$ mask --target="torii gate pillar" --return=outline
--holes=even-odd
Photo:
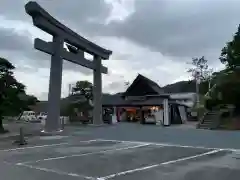
[[[101,58],[98,56],[94,56],[94,60],[93,61],[95,65],[96,69],[93,72],[93,102],[94,106],[93,109],[93,124],[94,124],[98,125],[103,123],[102,118],[102,81],[101,64]]]
[[[57,37],[53,37],[53,50],[55,53],[51,56],[50,75],[49,83],[48,104],[48,112],[47,119],[45,123],[45,127],[44,132],[60,131],[60,116],[61,96],[62,76],[63,60],[60,53],[63,47],[63,40],[61,37],[55,36]]]

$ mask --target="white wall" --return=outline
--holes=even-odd
[[[163,125],[163,113],[164,113],[163,109],[160,109],[160,110],[154,113],[156,118],[156,125]]]
[[[181,119],[183,123],[186,121],[187,121],[187,115],[186,108],[183,106],[178,106],[178,107],[180,114]]]
[[[177,101],[179,103],[185,105],[189,107],[193,107],[195,105],[196,101],[196,93],[172,93],[174,94],[170,94],[170,98]]]
[[[146,123],[156,123],[156,125],[162,125],[163,123],[163,113],[164,113],[163,109],[158,110],[160,111],[152,112],[152,113],[155,117],[156,118],[152,117],[146,117],[145,119]]]

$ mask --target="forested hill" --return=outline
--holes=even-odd
[[[178,82],[164,86],[163,88],[165,93],[175,93],[190,92],[195,92],[196,90],[196,86],[194,81],[180,81]]]

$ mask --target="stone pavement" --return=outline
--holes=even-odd
[[[173,145],[147,142],[121,141],[98,139],[89,140],[82,137],[54,136],[56,137],[34,137],[38,143],[33,146],[0,150],[0,172],[5,180],[11,180],[24,179],[28,180],[33,179],[39,180],[41,179],[50,180],[54,179],[63,180],[65,179],[70,180],[106,180],[110,179],[115,180],[127,180],[136,179],[143,180],[147,179],[156,180],[162,179],[163,180],[197,180],[203,179],[222,180],[238,180],[240,173],[240,157],[236,151],[221,149],[216,149]]]
[[[183,124],[178,124],[172,125],[169,127],[167,128],[171,128],[184,129],[196,129],[198,122],[196,121],[187,121]]]
[[[77,136],[86,136],[92,139],[99,139],[97,138],[108,139],[120,140],[131,141],[138,141],[149,142],[164,143],[184,145],[191,146],[199,146],[213,148],[221,148],[240,149],[240,145],[239,141],[240,137],[240,131],[230,131],[210,130],[206,130],[191,128],[181,128],[165,127],[150,125],[145,125],[130,123],[122,123],[110,126],[94,128],[86,127],[87,128],[76,127],[72,127],[67,131],[70,131],[72,135]]]
[[[240,137],[240,133],[236,131],[216,131],[192,129],[168,128],[146,125],[124,123],[111,126],[93,127],[66,127],[65,131],[62,135],[45,137],[34,136],[28,137],[28,146],[18,147],[6,142],[4,144],[0,143],[0,172],[5,180],[30,179],[43,179],[48,180],[56,178],[60,179],[96,179],[101,180],[111,179],[115,180],[122,179],[128,180],[133,179],[150,179],[154,180],[163,179],[185,179],[189,180],[194,179],[211,179],[224,180],[231,179],[235,180],[239,179],[240,173],[240,146],[239,141]]]
[[[21,126],[22,127],[25,135],[28,136],[35,135],[39,135],[41,130],[43,129],[43,126],[39,123],[30,123],[20,122],[22,123],[16,122],[10,122],[3,124],[3,125],[5,129],[9,130],[9,133],[1,134],[0,135],[0,141],[2,138],[2,140],[6,139],[4,140],[10,139],[10,140],[15,138],[19,135],[20,131]]]
[[[201,129],[177,127],[165,127],[150,125],[146,125],[127,123],[120,123],[120,124],[100,126],[101,127],[87,126],[66,126],[63,134],[66,135],[85,137],[93,139],[98,139],[98,138],[119,140],[134,141],[138,141],[155,142],[185,145],[194,146],[199,146],[215,148],[223,148],[240,149],[240,145],[239,141],[240,137],[240,131],[201,130]],[[30,134],[31,131],[38,133],[41,128],[38,124],[32,124],[25,127]],[[19,129],[19,125],[14,129]],[[18,131],[14,134],[17,135]]]

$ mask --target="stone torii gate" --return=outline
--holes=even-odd
[[[76,33],[64,25],[54,18],[37,3],[33,1],[29,1],[25,6],[26,13],[32,17],[33,23],[35,26],[53,36],[52,42],[46,42],[38,38],[35,39],[34,44],[34,48],[38,50],[42,51],[51,55],[50,79],[49,82],[48,107],[48,112],[47,119],[45,125],[44,132],[53,132],[60,131],[60,102],[61,96],[62,74],[63,59],[85,67],[93,70],[93,98],[94,96],[93,105],[93,120],[94,124],[102,124],[102,77],[101,73],[107,74],[108,69],[101,64],[101,60],[107,60],[113,52],[103,48],[89,41]],[[84,58],[84,52],[91,54],[94,58],[92,62]],[[65,41],[70,49],[68,52],[63,46]]]

